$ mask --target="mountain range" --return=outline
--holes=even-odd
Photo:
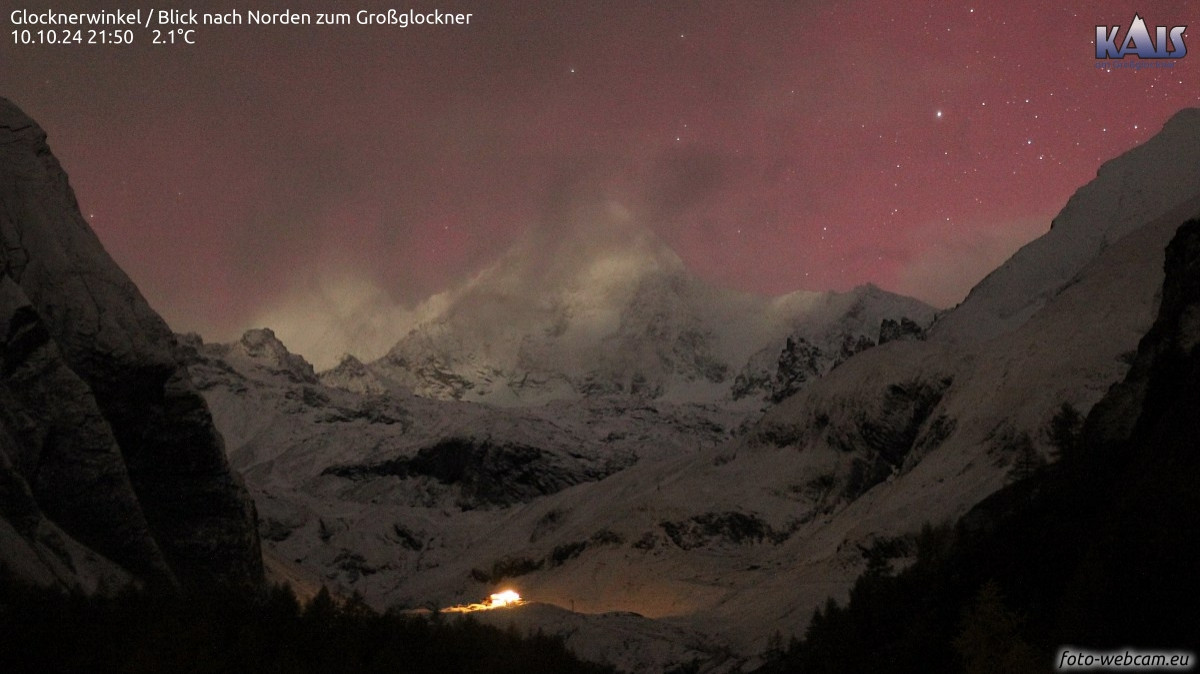
[[[361,594],[373,605],[418,611],[474,602],[503,587],[517,587],[529,604],[477,614],[482,621],[561,635],[579,655],[632,671],[664,671],[691,663],[712,672],[752,668],[776,625],[799,630],[830,597],[842,602],[881,546],[903,568],[925,525],[952,524],[1034,466],[1055,461],[1055,419],[1086,414],[1105,398],[1104,433],[1124,438],[1139,421],[1138,344],[1160,314],[1165,250],[1182,222],[1200,216],[1200,109],[1182,110],[1146,143],[1104,164],[1039,237],[982,280],[959,306],[944,312],[868,285],[843,293],[800,292],[768,299],[717,287],[693,276],[673,252],[614,203],[587,205],[553,232],[535,230],[473,279],[428,300],[385,356],[367,362],[350,355],[320,373],[264,327],[226,345],[171,334],[87,228],[41,130],[9,103],[0,107],[3,263],[0,310],[6,321],[0,377],[0,540],[4,563],[39,583],[98,589],[130,580],[175,587],[230,580],[253,584],[266,577]]]
[[[586,218],[604,236],[566,241],[552,251],[525,241],[466,284],[429,301],[426,317],[377,362],[350,359],[304,383],[277,374],[281,366],[244,357],[255,332],[233,346],[199,345],[195,372],[227,436],[233,463],[246,473],[269,528],[268,549],[326,582],[386,604],[443,606],[475,600],[505,583],[517,586],[530,598],[584,615],[569,619],[550,608],[488,615],[548,629],[568,623],[572,647],[638,672],[696,659],[730,668],[764,648],[771,624],[798,624],[829,597],[843,598],[877,542],[915,536],[923,525],[951,522],[1010,481],[1023,455],[1052,459],[1048,427],[1065,406],[1084,415],[1128,369],[1139,339],[1152,323],[1162,280],[1163,250],[1180,223],[1200,212],[1200,111],[1184,110],[1147,143],[1107,163],[1068,203],[1047,231],[982,281],[959,306],[936,317],[931,308],[868,286],[846,293],[798,293],[764,300],[711,286],[690,276],[675,255],[610,204]],[[398,421],[387,425],[364,416],[374,405]],[[273,343],[274,364],[295,357]]]

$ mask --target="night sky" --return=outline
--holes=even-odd
[[[406,306],[480,271],[531,226],[554,227],[564,201],[615,200],[655,231],[703,278],[756,293],[850,288],[866,281],[946,307],[1023,243],[1042,233],[1073,191],[1093,177],[1100,163],[1147,139],[1179,108],[1200,105],[1200,53],[1161,71],[1097,70],[1093,44],[1096,24],[1128,26],[1137,10],[1151,27],[1200,24],[1196,2],[1105,1],[1096,3],[998,2],[553,2],[464,0],[437,5],[333,2],[194,3],[195,11],[292,9],[301,12],[423,7],[474,14],[468,27],[198,26],[194,46],[150,46],[144,29],[133,46],[14,46],[5,9],[0,90],[44,126],[90,221],[107,248],[174,328],[228,340],[270,313],[335,283]],[[99,6],[63,1],[55,10]]]

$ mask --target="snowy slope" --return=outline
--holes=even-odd
[[[1142,145],[1100,166],[1096,179],[1076,192],[1053,221],[1050,232],[1023,247],[1012,257],[973,288],[960,307],[940,321],[934,333],[942,339],[982,340],[1012,331],[1027,320],[1072,279],[1104,249],[1141,226],[1163,216],[1187,210],[1186,203],[1194,197],[1200,181],[1200,140],[1195,131],[1200,122],[1200,108],[1183,109],[1165,124],[1161,132]]]
[[[497,561],[521,558],[513,538],[547,540],[537,551],[541,563],[553,556],[559,517],[535,506],[548,498],[644,462],[657,463],[727,442],[746,413],[713,406],[608,396],[536,408],[499,409],[474,403],[423,399],[393,384],[391,389],[354,391],[324,385],[267,330],[253,330],[233,345],[203,344],[195,336],[185,340],[189,364],[225,437],[231,463],[243,473],[257,504],[264,543],[270,558],[287,563],[291,580],[309,573],[306,587],[322,582],[342,592],[361,591],[378,606],[441,607],[477,601],[501,580],[479,579],[475,569],[491,574]],[[627,616],[608,616],[592,627],[587,616],[572,617],[582,653],[612,648],[612,661],[633,667],[649,658],[659,663],[713,655],[703,635]],[[371,374],[344,362],[337,383],[352,388]]]

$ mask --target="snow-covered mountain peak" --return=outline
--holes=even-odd
[[[286,373],[296,380],[315,382],[316,376],[313,366],[301,356],[291,353],[270,328],[261,328],[247,330],[240,340],[231,345],[229,356],[235,359],[243,359],[274,372]]]
[[[753,380],[769,379],[788,336],[796,333],[820,345],[832,366],[846,337],[875,339],[882,318],[911,318],[926,325],[934,312],[928,307],[868,285],[843,294],[800,291],[772,299],[718,287],[691,274],[678,256],[654,233],[612,202],[577,209],[560,228],[536,227],[489,267],[462,286],[431,299],[421,313],[426,316],[379,361],[369,366],[374,372],[423,396],[527,405],[557,399],[626,394],[691,402],[711,402],[733,397],[734,380],[754,356]]]

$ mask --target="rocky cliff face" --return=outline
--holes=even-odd
[[[213,425],[206,406],[177,357],[175,337],[101,245],[81,215],[66,176],[46,144],[44,132],[9,101],[0,98],[0,476],[1,558],[29,578],[44,582],[83,583],[101,577],[121,578],[121,570],[151,582],[189,586],[218,581],[257,583],[262,573],[253,503],[225,460],[222,438]]]
[[[1157,320],[1140,343],[1127,378],[1112,387],[1090,415],[1085,429],[1089,445],[1099,451],[1108,451],[1135,436],[1178,433],[1164,419],[1179,418],[1169,423],[1186,427],[1195,424],[1195,416],[1183,410],[1200,408],[1200,393],[1194,385],[1200,378],[1200,220],[1191,220],[1180,227],[1167,249],[1164,262],[1165,276]],[[1155,430],[1167,425],[1165,430]]]

